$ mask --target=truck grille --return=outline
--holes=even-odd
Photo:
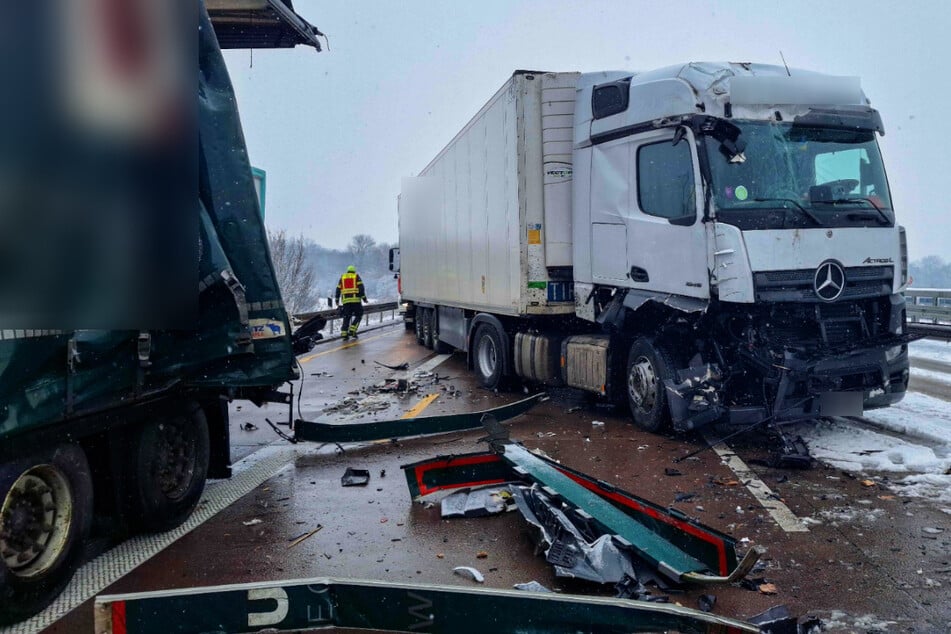
[[[810,269],[759,272],[754,274],[754,284],[757,301],[772,302],[818,302],[822,301],[816,294],[814,287],[815,269]],[[863,299],[889,295],[891,291],[894,272],[892,266],[872,266],[868,267],[845,267],[845,287],[836,301]]]
[[[880,300],[867,300],[858,302],[843,302],[824,304],[795,303],[774,305],[769,318],[765,321],[763,333],[769,342],[782,347],[805,348],[845,348],[882,335],[887,331],[887,310]]]

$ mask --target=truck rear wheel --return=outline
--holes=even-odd
[[[656,432],[669,426],[670,418],[665,381],[673,379],[674,365],[670,354],[662,347],[658,346],[646,338],[637,338],[629,349],[626,377],[627,397],[633,420],[637,426],[647,431]]]
[[[29,617],[46,607],[64,589],[81,561],[83,546],[89,535],[93,512],[93,486],[88,462],[83,450],[75,445],[64,444],[0,466],[0,620],[0,624],[9,624]]]
[[[209,460],[209,430],[204,412],[197,403],[187,402],[183,405],[169,405],[133,431],[133,438],[126,465],[125,474],[130,493],[127,517],[134,529],[147,532],[165,531],[180,525],[190,514],[200,499],[206,482]]]
[[[474,366],[480,384],[486,388],[493,389],[499,388],[502,382],[505,352],[501,336],[496,327],[488,323],[482,323],[475,332],[473,349],[475,353]]]
[[[414,320],[414,326],[417,345],[423,345],[423,322],[425,314],[425,310],[418,307],[415,309]]]
[[[422,327],[423,337],[423,344],[426,348],[433,349],[434,345],[434,309],[428,309],[428,308],[423,311]]]

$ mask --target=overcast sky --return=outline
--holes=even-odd
[[[611,69],[646,70],[688,61],[752,61],[779,64],[781,48],[789,65],[837,75],[859,75],[864,90],[884,118],[886,135],[880,139],[898,218],[908,229],[911,259],[934,253],[951,261],[951,190],[951,158],[945,125],[951,106],[949,12],[946,0],[903,2],[871,0],[688,2],[682,0],[585,2],[565,1],[393,2],[294,0],[296,10],[330,37],[330,50],[235,51],[226,53],[253,164],[268,171],[267,225],[306,235],[325,247],[343,248],[355,233],[368,233],[383,242],[397,241],[396,199],[402,177],[417,174],[516,69],[586,71]]]

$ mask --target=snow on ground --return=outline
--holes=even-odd
[[[888,433],[873,430],[844,419],[826,420],[798,425],[796,431],[806,442],[814,458],[843,470],[865,474],[883,473],[888,475],[887,485],[897,493],[905,496],[927,498],[936,501],[946,512],[951,513],[951,403],[910,391],[900,403],[889,408],[867,412],[865,418]]]
[[[934,339],[920,339],[909,344],[909,356],[913,358],[919,358],[951,364],[951,341],[945,341]]]

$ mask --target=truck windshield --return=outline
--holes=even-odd
[[[743,155],[731,158],[720,150],[720,142],[710,136],[705,138],[710,165],[711,181],[718,218],[742,228],[767,228],[797,226],[881,226],[894,224],[894,217],[882,160],[873,132],[800,126],[790,123],[751,121],[734,121],[746,142]]]

